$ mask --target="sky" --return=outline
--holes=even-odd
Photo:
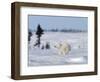
[[[39,23],[41,25],[42,29],[70,29],[81,30],[85,30],[86,31],[87,30],[88,22],[88,18],[86,17],[78,17],[64,16],[45,16],[39,15],[41,16],[37,15],[29,15],[28,18],[28,25],[29,29],[34,30],[36,30]]]

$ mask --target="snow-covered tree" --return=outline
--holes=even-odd
[[[35,46],[39,45],[37,46],[40,47],[41,41],[41,37],[43,33],[44,35],[43,31],[45,31],[41,28],[40,23],[37,27],[36,36],[37,34],[37,41],[35,45]]]
[[[32,40],[31,39],[32,33],[29,29],[28,36],[28,41]]]
[[[46,49],[50,49],[50,45],[49,42],[47,42],[45,47]]]

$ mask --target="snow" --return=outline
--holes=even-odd
[[[50,49],[42,49],[34,46],[35,42],[36,44],[37,37],[33,31],[33,37],[32,35],[31,40],[28,47],[29,48],[28,51],[29,49],[28,54],[29,52],[28,57],[28,66],[41,66],[56,65],[63,65],[78,64],[87,64],[88,62],[88,53],[87,48],[88,50],[87,41],[88,39],[87,38],[88,36],[86,32],[70,33],[71,32],[66,33],[68,32],[64,33],[66,32],[46,32],[42,35],[41,40],[41,44],[40,46],[44,45],[44,47],[46,43],[49,42],[50,44]],[[60,55],[58,52],[58,51],[54,46],[60,43],[63,42],[61,43],[66,42],[71,46],[71,50],[65,55]]]

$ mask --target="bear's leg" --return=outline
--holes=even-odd
[[[62,52],[59,48],[58,54],[61,55],[62,55]]]
[[[65,55],[65,51],[63,51],[63,55]]]

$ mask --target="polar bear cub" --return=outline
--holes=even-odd
[[[64,42],[60,43],[62,42],[59,43],[53,47],[57,48],[58,52],[58,54],[63,55],[69,54],[68,53],[71,49],[70,45],[66,42]]]

